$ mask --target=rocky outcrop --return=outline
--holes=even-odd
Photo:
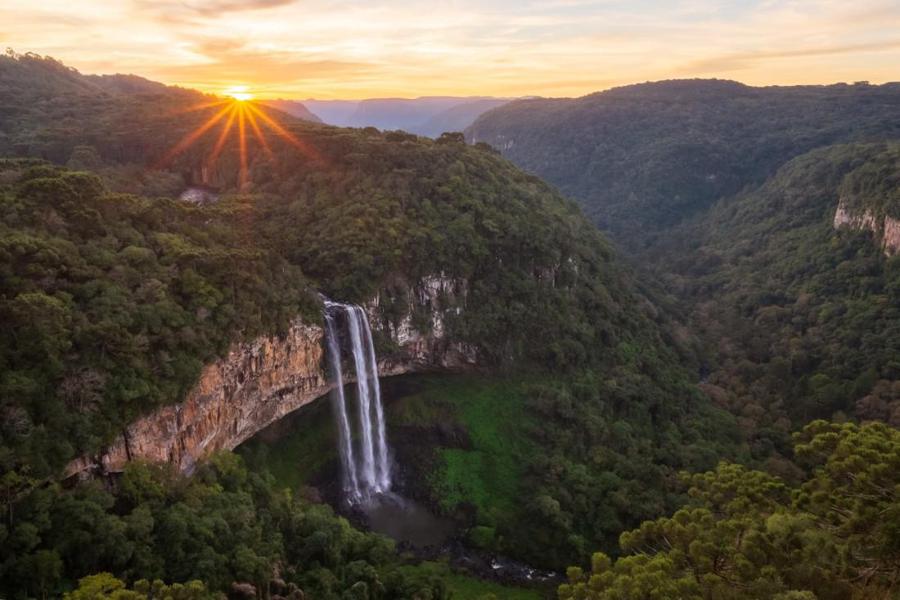
[[[900,219],[896,219],[889,217],[885,217],[883,227],[882,242],[885,253],[892,256],[900,252]]]
[[[135,421],[116,440],[97,455],[81,457],[68,465],[65,476],[70,477],[81,474],[119,472],[130,460],[139,459],[172,463],[181,471],[190,472],[198,460],[217,450],[232,449],[265,427],[297,409],[327,394],[331,388],[325,356],[323,326],[296,319],[282,336],[271,335],[233,345],[226,355],[203,369],[199,381],[181,403],[160,408]],[[467,289],[464,281],[435,276],[423,278],[411,285],[395,286],[391,297],[394,319],[384,311],[385,295],[380,293],[366,307],[373,329],[390,339],[394,351],[379,359],[379,373],[383,376],[425,370],[467,368],[477,363],[475,347],[448,340],[446,332],[447,313],[461,311]]]
[[[447,277],[443,274],[423,277],[411,285],[401,281],[377,295],[365,306],[374,331],[380,332],[401,348],[399,355],[384,359],[384,370],[391,371],[393,363],[398,361],[416,368],[438,367],[448,369],[463,368],[476,362],[476,349],[473,345],[458,342],[447,343],[447,320],[461,314],[464,309],[468,291],[468,282],[463,279]]]
[[[858,230],[867,230],[872,232],[876,240],[878,240],[885,254],[891,256],[900,252],[900,220],[886,215],[880,216],[868,209],[861,212],[850,209],[845,201],[841,200],[836,210],[833,222],[834,228],[847,227]]]

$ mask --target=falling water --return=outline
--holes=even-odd
[[[377,369],[377,364],[370,326],[362,309],[357,307],[363,330],[364,339],[368,352],[369,376],[371,380],[370,389],[372,390],[375,413],[375,431],[377,455],[376,460],[378,486],[385,491],[389,490],[391,486],[390,464],[387,446],[384,415]]]
[[[357,390],[361,445],[362,462],[360,466],[360,478],[366,488],[373,488],[377,483],[375,472],[375,456],[372,435],[372,427],[370,380],[368,372],[367,356],[364,351],[357,307],[351,306],[347,308],[347,313],[351,344],[357,382]]]
[[[333,396],[339,432],[341,460],[344,473],[344,486],[350,501],[355,502],[368,499],[373,495],[388,492],[391,486],[390,458],[387,444],[384,417],[376,359],[371,331],[365,312],[362,307],[326,301],[326,322],[328,341],[329,359],[336,388]],[[343,314],[347,327],[356,378],[358,439],[354,441],[349,413],[342,388],[343,381],[340,356],[340,344],[335,318],[337,314]]]
[[[343,485],[345,493],[349,498],[360,498],[360,489],[354,466],[355,462],[350,423],[347,414],[340,355],[339,340],[335,326],[334,317],[326,312],[325,316],[328,354],[332,377],[335,383],[335,387],[332,393],[332,401],[339,432],[340,455],[342,464]]]

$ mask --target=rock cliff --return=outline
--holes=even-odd
[[[859,230],[870,230],[877,241],[878,239],[885,254],[891,256],[900,252],[900,219],[896,219],[886,215],[880,216],[868,209],[861,213],[850,209],[845,202],[841,201],[836,210],[833,222],[834,228],[848,227]]]
[[[97,455],[85,456],[70,462],[64,477],[121,471],[129,460],[140,459],[173,463],[180,471],[191,472],[198,460],[215,450],[232,449],[268,425],[329,392],[334,385],[328,380],[323,325],[306,323],[297,318],[282,337],[271,335],[233,345],[225,356],[204,368],[198,381],[182,402],[157,409],[136,421]],[[458,314],[463,308],[466,291],[466,282],[438,275],[423,278],[413,283],[393,286],[390,296],[393,316],[384,309],[389,295],[382,292],[365,305],[374,331],[390,339],[393,351],[379,358],[379,373],[383,376],[425,370],[466,368],[476,365],[475,347],[448,339],[445,322],[448,312]],[[347,381],[353,381],[352,374],[347,374]]]

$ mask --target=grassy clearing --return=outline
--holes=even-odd
[[[526,458],[535,450],[526,433],[533,423],[524,408],[524,384],[520,381],[474,377],[432,377],[423,379],[422,386],[417,392],[396,400],[390,405],[389,414],[397,424],[425,427],[443,424],[460,426],[467,432],[472,443],[471,449],[441,448],[437,449],[442,465],[432,475],[429,482],[444,509],[450,511],[459,503],[468,502],[477,506],[479,515],[491,521],[501,521],[517,511],[516,500],[519,495],[519,486]]]

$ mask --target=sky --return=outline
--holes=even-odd
[[[158,81],[220,94],[234,86],[245,86],[258,98],[321,98],[414,97],[426,95],[575,96],[630,83],[675,78],[727,78],[753,85],[829,83],[865,80],[875,83],[900,80],[900,0],[598,0],[489,0],[356,2],[323,0],[0,0],[0,44],[18,51],[50,55],[85,73],[133,73]]]

